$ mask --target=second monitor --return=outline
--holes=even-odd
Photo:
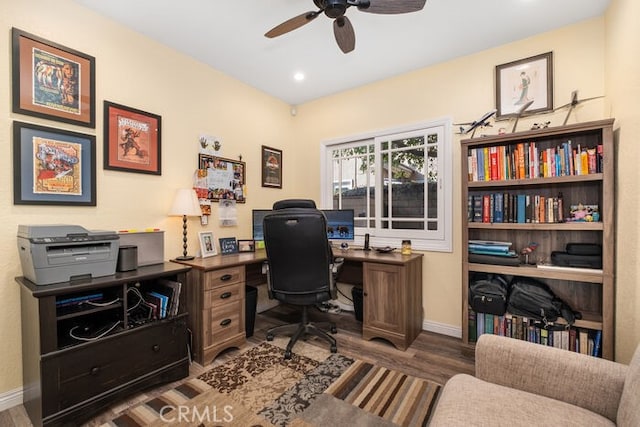
[[[331,240],[354,240],[355,236],[354,213],[353,209],[324,209],[322,210],[327,220],[327,237]],[[254,209],[252,212],[252,225],[253,239],[256,241],[264,241],[263,226],[263,220],[265,215],[272,211],[267,209]]]

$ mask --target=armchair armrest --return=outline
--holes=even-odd
[[[494,335],[486,334],[480,337],[476,346],[476,377],[482,380],[563,401],[595,412],[615,422],[618,407],[624,384],[627,366],[614,362],[560,349]]]

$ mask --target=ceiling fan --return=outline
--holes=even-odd
[[[282,35],[298,28],[310,22],[323,13],[330,18],[334,19],[333,25],[335,38],[339,47],[345,54],[352,51],[355,47],[355,35],[353,27],[350,21],[345,15],[345,13],[349,7],[354,6],[359,10],[365,12],[379,14],[395,14],[408,13],[422,10],[427,0],[312,0],[320,10],[307,12],[290,19],[278,25],[267,32],[265,36],[269,38],[273,38]]]

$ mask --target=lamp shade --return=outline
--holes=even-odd
[[[168,214],[172,216],[201,216],[202,212],[200,206],[195,190],[191,189],[178,189],[175,195],[174,202]]]

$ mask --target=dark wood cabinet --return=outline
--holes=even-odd
[[[119,399],[154,385],[185,378],[189,372],[187,317],[184,303],[178,305],[174,312],[169,311],[158,319],[141,317],[138,308],[138,295],[157,290],[162,280],[169,280],[182,283],[181,293],[185,292],[188,267],[172,263],[163,263],[96,279],[39,286],[22,277],[16,279],[21,286],[21,298],[24,405],[33,424],[50,426],[76,424],[89,418]]]

